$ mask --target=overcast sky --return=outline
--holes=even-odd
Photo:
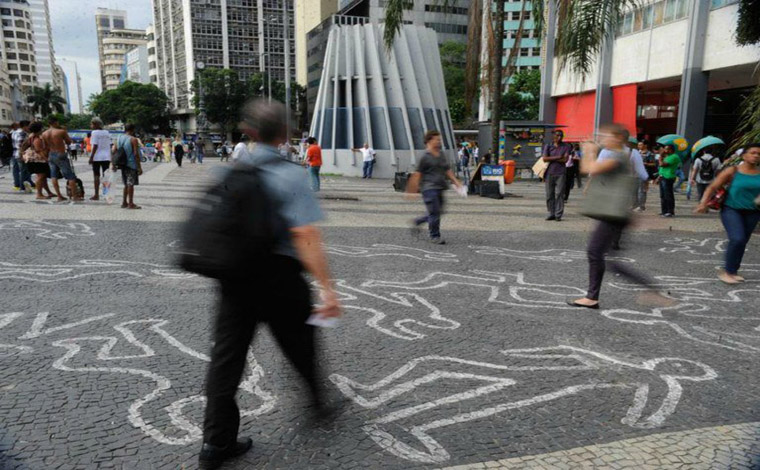
[[[90,95],[101,91],[99,71],[97,41],[94,15],[97,7],[127,10],[127,28],[144,29],[152,22],[152,11],[151,0],[48,0],[49,4],[56,60],[76,61],[81,76],[83,101],[87,103]],[[67,63],[61,63],[68,75],[70,93],[72,101],[72,113],[77,111],[76,85],[75,78],[69,72],[74,66]]]

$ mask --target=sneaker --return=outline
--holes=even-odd
[[[674,217],[674,214],[670,213],[666,213],[668,214],[664,214],[663,217],[670,218]]]
[[[27,193],[32,193],[33,191],[33,187],[31,183],[27,181],[26,181],[23,183],[26,194]]]
[[[15,186],[13,186],[13,191],[18,192],[22,191],[22,188]]]
[[[549,215],[551,216],[547,216],[545,220],[547,221],[551,221],[556,219],[557,218],[553,215]]]
[[[443,239],[439,237],[435,237],[437,238],[432,238],[430,239],[431,243],[439,245],[445,245],[446,243],[447,242]]]

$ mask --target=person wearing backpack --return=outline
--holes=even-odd
[[[138,139],[134,136],[135,132],[135,125],[130,123],[125,125],[125,134],[119,135],[116,145],[116,154],[115,159],[120,159],[119,155],[123,152],[126,158],[124,164],[119,164],[122,174],[122,179],[124,187],[123,192],[123,202],[120,208],[135,209],[140,209],[142,208],[134,203],[134,187],[139,184],[139,176],[142,175],[142,170],[139,155],[139,148]],[[115,171],[117,164],[112,165],[112,171]]]
[[[709,147],[702,155],[695,159],[690,176],[690,182],[692,186],[696,185],[698,192],[698,200],[701,201],[706,189],[714,180],[717,174],[721,164],[720,159],[709,153]]]
[[[316,197],[310,189],[306,173],[297,164],[280,159],[277,146],[287,140],[286,109],[282,103],[258,99],[243,105],[241,129],[257,144],[253,151],[245,151],[231,167],[224,181],[210,191],[209,196],[218,191],[225,203],[216,210],[206,210],[206,219],[188,220],[188,230],[207,224],[211,230],[200,230],[186,249],[192,254],[194,246],[198,247],[200,266],[206,259],[211,264],[221,258],[230,260],[232,274],[220,278],[220,303],[214,320],[211,356],[206,379],[205,394],[207,398],[199,463],[200,469],[217,469],[226,461],[247,452],[252,446],[251,438],[238,439],[240,414],[235,398],[247,361],[247,354],[257,328],[266,323],[284,354],[298,371],[308,390],[314,416],[321,420],[330,416],[323,399],[324,382],[318,366],[315,327],[310,320],[313,313],[323,320],[341,317],[341,306],[332,284],[320,230],[315,224],[324,218]],[[311,298],[311,288],[303,274],[308,271],[321,288],[321,306],[314,310]],[[229,228],[219,233],[216,242],[200,240],[222,224]],[[211,244],[228,250],[209,249]],[[223,191],[227,187],[234,187],[235,191]],[[202,253],[218,255],[209,258]],[[228,214],[219,220],[221,212]]]

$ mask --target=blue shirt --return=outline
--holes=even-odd
[[[134,151],[131,140],[133,137],[127,134],[123,134],[118,137],[117,144],[117,148],[123,148],[127,155],[127,167],[131,169],[138,169],[136,155],[135,157]]]
[[[643,158],[639,151],[635,149],[631,150],[626,148],[625,150],[629,155],[631,164],[635,173],[641,181],[646,181],[649,179],[649,175],[643,162]],[[602,161],[610,158],[615,154],[611,151],[606,149],[602,149],[598,156],[597,161]]]
[[[270,196],[278,203],[279,215],[284,222],[287,229],[312,225],[324,219],[324,215],[310,186],[307,173],[300,165],[283,160],[280,156],[277,148],[258,143],[252,153],[246,149],[242,150],[238,162],[245,164],[254,165],[261,168],[265,187]],[[299,259],[289,233],[284,233],[279,236],[273,250],[277,254]]]

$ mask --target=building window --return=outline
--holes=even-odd
[[[651,4],[647,5],[625,13],[621,19],[618,31],[618,35],[626,35],[649,29],[652,27],[657,26],[682,19],[688,16],[688,0],[662,0]]]
[[[729,5],[733,4],[738,3],[738,0],[711,0],[711,9],[715,9],[723,7]]]
[[[23,18],[24,16],[22,11],[20,10],[14,9],[13,12],[14,16],[21,17]]]

